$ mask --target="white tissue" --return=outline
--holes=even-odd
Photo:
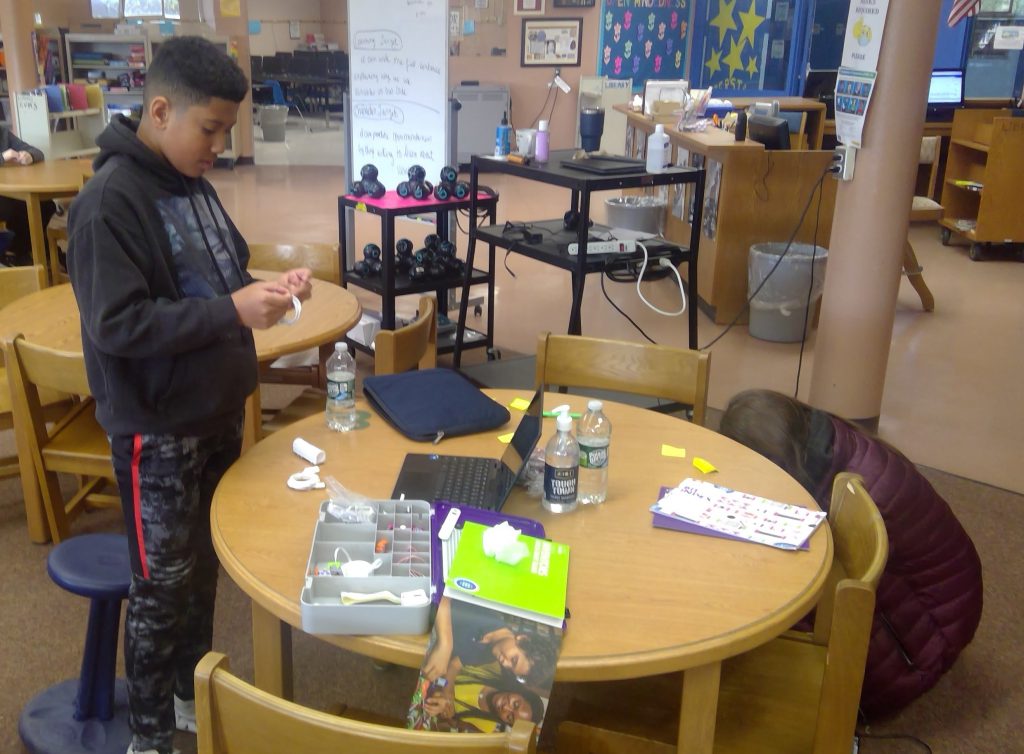
[[[293,452],[311,464],[323,464],[327,456],[324,451],[301,438],[296,438],[293,442]]]
[[[513,527],[506,520],[500,524],[484,531],[482,539],[484,554],[499,561],[513,566],[529,554],[529,547],[524,543],[519,541],[520,530]]]

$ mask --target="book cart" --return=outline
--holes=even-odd
[[[954,233],[970,242],[969,257],[976,261],[982,259],[990,247],[1001,244],[1019,244],[1024,242],[1024,215],[1020,211],[1019,193],[1021,177],[1024,173],[1024,119],[1021,112],[1005,109],[963,109],[957,111],[954,117],[941,196],[943,215],[941,220],[943,244],[948,245]]]
[[[378,199],[348,195],[340,196],[338,202],[339,240],[339,265],[343,287],[353,285],[376,293],[381,299],[381,329],[396,329],[395,300],[398,296],[436,291],[438,314],[447,316],[447,291],[461,288],[466,280],[461,273],[452,273],[414,281],[408,273],[397,270],[395,252],[396,236],[395,221],[398,217],[434,213],[436,228],[432,231],[443,239],[450,238],[449,213],[473,207],[485,214],[493,224],[496,220],[497,196],[481,192],[475,202],[470,199],[440,201],[436,200],[421,201],[400,197],[393,189]],[[378,216],[381,222],[380,244],[382,268],[379,276],[363,276],[348,266],[346,248],[346,216],[349,209]],[[495,248],[492,243],[489,248],[489,263],[487,271],[468,269],[468,285],[487,284],[486,331],[468,330],[462,348],[486,347],[489,360],[493,357],[494,305],[494,271]],[[438,328],[438,355],[455,351],[455,326]],[[348,337],[349,345],[372,355],[370,343],[362,343]],[[422,239],[412,239],[416,250],[422,246]],[[351,255],[355,259],[362,258],[360,253]]]

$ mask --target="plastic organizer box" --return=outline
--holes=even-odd
[[[350,506],[341,518],[329,512],[330,500],[322,503],[314,533],[304,586],[300,598],[302,630],[318,634],[422,634],[428,632],[431,607],[431,564],[430,559],[431,505],[424,501],[369,501],[361,522]],[[387,591],[396,596],[421,588],[428,598],[421,604],[394,604],[384,600],[365,603],[342,605],[341,592],[366,594]],[[338,565],[351,561],[374,562],[377,558],[381,561],[371,575],[355,577],[341,575]]]

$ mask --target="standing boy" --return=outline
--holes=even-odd
[[[100,136],[94,175],[72,205],[69,221],[69,272],[81,313],[83,348],[98,421],[108,432],[130,546],[133,575],[125,622],[125,656],[133,739],[128,754],[171,754],[174,729],[195,730],[193,674],[196,663],[210,649],[218,565],[209,534],[210,501],[219,479],[239,454],[244,400],[257,387],[257,365],[251,328],[270,328],[291,308],[293,296],[308,298],[310,270],[296,268],[273,282],[254,282],[247,272],[248,248],[204,176],[222,150],[249,87],[243,72],[221,49],[197,36],[164,41],[147,74],[142,120],[137,126],[118,115]]]

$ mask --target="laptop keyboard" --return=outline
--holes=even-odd
[[[494,471],[495,461],[484,458],[448,456],[441,458],[442,468],[442,480],[436,495],[437,499],[453,502],[470,504],[479,507],[491,507],[493,501],[488,498],[490,483]]]

